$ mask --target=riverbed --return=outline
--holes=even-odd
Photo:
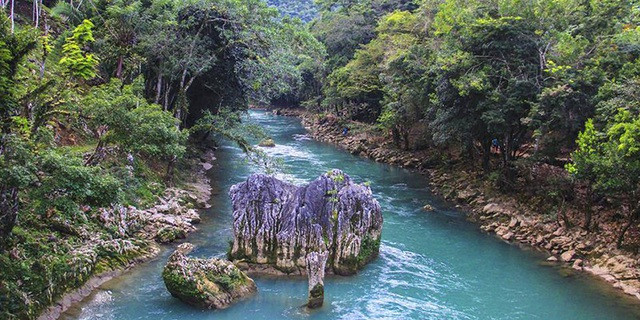
[[[165,250],[159,257],[104,285],[81,304],[69,310],[62,319],[302,319],[618,319],[640,319],[640,303],[593,277],[545,263],[545,254],[532,250],[524,250],[480,231],[476,225],[466,221],[464,213],[437,198],[430,192],[427,178],[412,171],[377,163],[354,156],[336,147],[311,140],[297,118],[276,116],[264,111],[250,111],[250,119],[264,127],[276,142],[276,147],[263,149],[270,155],[282,159],[280,177],[295,183],[305,183],[333,168],[341,169],[358,182],[368,181],[383,210],[384,223],[380,256],[354,277],[328,277],[325,281],[325,305],[319,310],[308,312],[301,306],[306,302],[307,283],[305,278],[255,278],[260,293],[223,310],[198,310],[183,304],[167,292],[161,279],[161,271],[171,250]],[[204,257],[225,257],[232,235],[231,203],[226,193],[230,187],[260,169],[245,160],[240,149],[231,144],[223,144],[216,154],[218,158],[211,172],[213,187],[212,207],[201,214],[202,222],[188,240],[198,246],[193,255]],[[436,209],[430,213],[421,209],[427,203]]]

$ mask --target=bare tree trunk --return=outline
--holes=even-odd
[[[38,3],[38,13],[36,23],[36,28],[40,26],[39,25],[40,18],[42,15],[43,0],[39,0]]]
[[[174,114],[175,118],[179,120],[176,126],[179,130],[180,126],[180,125],[182,121],[181,117],[182,117],[181,107],[179,107]]]
[[[98,142],[94,151],[84,163],[85,166],[90,166],[94,165],[100,161],[104,157],[105,149],[105,144],[102,138],[108,131],[109,127],[105,125],[98,127],[95,133]]]
[[[176,155],[175,157],[174,155],[169,162],[167,167],[167,171],[165,177],[165,183],[167,183],[167,185],[172,186],[173,184],[173,179],[175,166],[177,159]]]
[[[104,143],[101,139],[96,146],[93,153],[87,159],[84,164],[86,166],[90,166],[94,165],[103,157],[104,151]]]
[[[48,54],[47,48],[43,48],[43,55],[42,60],[40,66],[40,78],[41,80],[44,79],[45,71],[45,65]],[[45,21],[45,28],[44,26],[45,32],[45,37],[48,36],[49,28],[49,27],[46,23],[46,19]]]
[[[488,142],[481,142],[482,152],[482,165],[483,169],[486,173],[490,171],[490,163],[491,147],[492,143],[490,141]]]
[[[402,130],[403,134],[404,146],[404,150],[409,150],[410,146],[409,135],[409,131],[408,129],[403,127]]]
[[[15,0],[11,0],[10,14],[11,22],[11,32],[13,35],[15,26],[14,27],[15,22],[14,13],[14,8]]]
[[[170,85],[169,87],[167,83],[165,83],[165,87],[166,87],[164,95],[164,101],[163,103],[164,111],[168,111],[169,109],[169,101]]]
[[[632,225],[635,219],[634,220],[633,215],[630,215],[626,224],[624,225],[619,234],[616,242],[616,246],[617,248],[621,248],[622,244],[623,243],[625,234]]]
[[[640,214],[640,203],[638,203],[629,214],[627,223],[625,224],[621,230],[616,243],[617,248],[621,248],[626,233],[631,226],[635,223],[637,219]]]
[[[124,60],[124,57],[121,55],[118,59],[118,63],[116,73],[116,78],[120,79],[121,81],[122,77],[122,72]]]
[[[572,225],[568,218],[565,203],[566,205],[566,201],[564,197],[563,197],[559,208],[557,216],[564,222],[566,228],[570,228],[573,226]]]
[[[35,29],[39,27],[40,14],[41,16],[42,10],[42,0],[33,0],[33,20],[35,25]]]
[[[154,101],[157,105],[159,103],[161,95],[162,89],[162,75],[159,71],[158,74],[156,86],[156,96]]]
[[[396,147],[400,148],[401,146],[400,130],[396,127],[398,126],[393,126],[391,132],[392,130],[392,139]]]
[[[179,123],[177,126],[179,128],[182,121],[182,108],[184,107],[182,104],[183,100],[183,95],[185,95],[185,86],[188,69],[184,69],[181,78],[178,90],[176,97],[176,101],[174,105],[174,117],[181,121]]]
[[[509,144],[509,139],[508,135],[505,134],[502,139],[501,143],[500,144],[500,150],[502,158],[503,166],[504,167],[506,168],[509,162],[508,157],[510,151]]]
[[[181,77],[180,85],[179,89],[182,90],[184,87],[188,70],[186,69],[184,69]]]
[[[585,221],[584,226],[583,228],[588,231],[591,229],[592,214],[592,210],[593,210],[590,204],[589,205],[588,203],[587,208],[585,211]]]

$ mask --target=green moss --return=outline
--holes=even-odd
[[[172,295],[176,296],[181,299],[206,299],[206,296],[202,292],[198,290],[196,282],[188,279],[181,274],[175,270],[167,268],[166,267],[162,274],[165,285]]]
[[[87,246],[88,240],[75,236],[52,231],[38,224],[34,225],[23,225],[14,228],[14,232],[9,240],[12,249],[0,253],[0,292],[0,319],[34,319],[45,309],[56,301],[65,293],[81,286],[94,275],[107,271],[120,268],[129,264],[138,257],[147,252],[147,244],[143,241],[136,241],[128,242],[127,250],[121,252],[106,248],[96,246],[92,248]],[[82,226],[90,230],[99,228],[90,221]],[[79,253],[76,248],[85,247],[90,248],[84,253]],[[102,233],[100,237],[110,237]]]
[[[358,265],[361,267],[362,266],[377,256],[379,252],[380,242],[380,238],[374,239],[369,236],[370,235],[365,235],[365,236],[361,244],[361,249],[359,254],[357,258]]]
[[[312,298],[316,298],[321,297],[324,295],[324,287],[323,285],[318,283],[311,289],[309,293]]]
[[[225,291],[231,291],[247,283],[247,278],[238,269],[234,269],[229,276],[224,274],[221,275],[207,274],[207,278],[212,281],[221,286]]]
[[[170,243],[178,239],[183,239],[186,237],[186,233],[184,230],[171,226],[166,226],[159,230],[155,237],[156,240],[160,243]]]
[[[90,143],[79,144],[61,147],[61,149],[73,155],[80,156],[87,153],[91,152],[94,150],[97,143],[94,141]]]
[[[244,286],[249,285],[251,281],[245,274],[234,266],[229,273],[226,273],[229,267],[234,265],[227,265],[228,262],[220,261],[209,261],[204,259],[192,258],[187,258],[187,260],[179,260],[172,262],[170,257],[170,263],[165,266],[162,275],[164,283],[169,292],[175,297],[189,304],[200,307],[210,307],[211,298],[230,293]],[[211,263],[215,264],[215,267],[211,267]]]
[[[229,246],[227,252],[227,259],[233,261],[233,260],[237,258],[235,258],[232,253],[233,247],[233,240],[229,240],[228,242]]]
[[[365,235],[362,241],[360,251],[357,256],[351,256],[347,258],[342,260],[340,268],[342,273],[350,274],[355,273],[379,254],[380,238],[374,239],[370,235]]]
[[[327,235],[325,234],[323,234],[323,241],[325,245],[325,247],[327,247],[328,249],[329,245],[329,239]]]

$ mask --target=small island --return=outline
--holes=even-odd
[[[244,182],[233,186],[230,191],[233,207],[234,227],[234,239],[229,254],[229,259],[248,272],[278,275],[310,275],[310,307],[321,306],[324,289],[322,279],[325,272],[340,275],[353,275],[378,255],[383,221],[380,206],[374,198],[368,185],[354,183],[348,175],[339,170],[334,169],[322,175],[307,185],[297,186],[266,175],[254,174]],[[313,260],[313,265],[307,265]]]

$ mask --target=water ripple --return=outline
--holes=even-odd
[[[297,141],[308,141],[313,140],[310,136],[309,134],[294,134],[293,137],[294,140]]]

